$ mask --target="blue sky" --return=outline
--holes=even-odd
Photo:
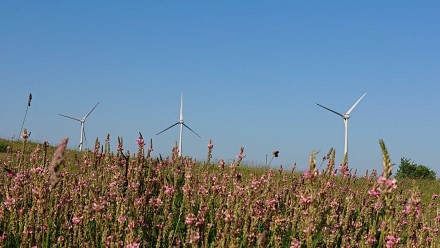
[[[32,132],[31,139],[42,142],[46,140],[55,145],[65,136],[70,137],[69,146],[75,149],[79,142],[80,124],[56,114],[83,117],[97,102],[101,103],[87,120],[85,126],[89,148],[97,136],[103,142],[107,133],[111,134],[112,148],[116,148],[117,136],[123,137],[125,149],[135,153],[138,130],[148,139],[153,137],[154,155],[169,155],[172,147],[178,139],[179,131],[176,127],[158,136],[154,135],[179,120],[180,95],[184,94],[184,122],[201,135],[201,139],[186,130],[183,135],[183,154],[205,160],[209,138],[214,142],[213,158],[231,160],[244,146],[247,163],[264,164],[266,156],[279,149],[280,157],[272,160],[272,165],[288,168],[295,162],[300,170],[306,169],[310,152],[316,150],[320,159],[333,146],[336,150],[338,164],[342,159],[344,140],[343,119],[318,107],[317,102],[340,112],[345,112],[366,91],[366,96],[354,110],[349,121],[349,165],[360,173],[382,168],[379,140],[384,138],[396,170],[402,156],[431,167],[440,175],[440,159],[436,153],[440,147],[439,121],[440,57],[440,3],[436,1],[206,1],[133,1],[129,3],[117,1],[1,1],[0,6],[0,95],[1,137],[8,139],[19,132],[26,108],[28,93],[34,96],[24,126]]]

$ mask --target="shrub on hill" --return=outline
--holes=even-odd
[[[3,153],[7,152],[7,150],[8,144],[6,142],[0,141],[0,152]]]
[[[430,179],[435,180],[436,178],[436,172],[431,169],[425,165],[417,164],[413,161],[407,158],[401,158],[401,162],[396,175],[396,178],[401,178],[422,179]]]

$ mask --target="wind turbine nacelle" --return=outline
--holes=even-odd
[[[344,120],[345,118],[346,120],[350,118],[350,115],[345,114],[342,116]]]

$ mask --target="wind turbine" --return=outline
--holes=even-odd
[[[180,158],[182,154],[182,140],[183,126],[185,126],[187,128],[200,138],[201,138],[200,135],[199,135],[188,126],[184,123],[183,116],[183,94],[181,95],[180,112],[180,118],[178,122],[174,124],[160,132],[156,134],[156,135],[160,134],[177,125],[180,124],[180,130],[179,145],[179,149],[178,154]]]
[[[58,115],[71,119],[75,120],[80,122],[81,126],[81,133],[80,138],[79,151],[82,151],[83,139],[84,138],[87,144],[84,128],[84,124],[87,118],[96,107],[98,106],[99,102],[84,116],[84,117],[80,119],[68,116],[62,114],[58,114]]]
[[[317,105],[325,109],[338,115],[342,117],[344,121],[345,133],[344,152],[344,157],[347,157],[348,159],[348,120],[350,117],[350,115],[353,110],[356,106],[362,99],[366,94],[365,92],[351,107],[345,114],[342,114],[324,106],[317,103]]]

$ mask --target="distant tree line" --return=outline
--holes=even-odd
[[[400,165],[396,174],[396,178],[400,179],[401,178],[422,179],[431,179],[435,180],[436,178],[436,172],[431,169],[425,165],[417,164],[413,161],[410,159],[403,157],[401,160]]]

